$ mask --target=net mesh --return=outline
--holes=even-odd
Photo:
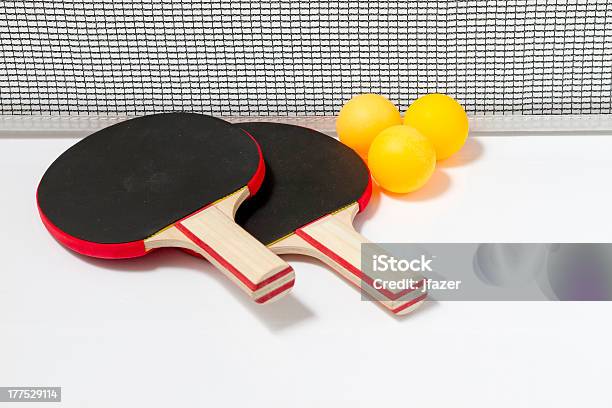
[[[431,92],[444,92],[457,98],[471,114],[603,114],[612,112],[612,3],[608,0],[439,1],[241,1],[79,0],[73,1],[0,1],[0,113],[14,115],[53,114],[121,114],[134,115],[173,110],[196,111],[220,115],[333,115],[354,94],[365,92],[383,93],[403,109],[419,95]]]

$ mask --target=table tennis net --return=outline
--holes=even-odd
[[[243,1],[78,0],[72,1],[0,1],[0,115],[61,115],[104,114],[137,115],[163,111],[188,110],[218,115],[333,116],[352,95],[367,92],[382,93],[404,110],[417,96],[432,92],[444,92],[458,99],[470,114],[588,115],[612,113],[612,2],[605,0],[430,1]]]

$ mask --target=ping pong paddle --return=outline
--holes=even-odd
[[[262,187],[256,196],[239,208],[235,219],[243,228],[277,254],[301,254],[315,257],[327,264],[350,282],[359,287],[394,313],[405,314],[417,307],[427,296],[422,289],[423,277],[417,274],[411,275],[420,290],[391,291],[382,289],[377,291],[373,286],[373,278],[361,270],[361,244],[370,242],[353,229],[352,222],[356,214],[365,208],[371,195],[371,178],[366,165],[354,151],[331,137],[310,129],[288,124],[254,122],[237,124],[257,140],[264,154],[267,171]]]
[[[233,222],[235,212],[242,202],[258,190],[264,177],[265,167],[258,143],[244,131],[220,119],[194,113],[165,113],[130,119],[101,130],[83,139],[59,156],[46,171],[38,187],[37,200],[40,216],[45,226],[60,243],[81,254],[109,259],[139,257],[161,247],[176,247],[196,252],[210,261],[258,303],[264,303],[287,293],[294,284],[294,272],[289,265]]]

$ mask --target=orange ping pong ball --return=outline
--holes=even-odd
[[[340,141],[353,149],[364,158],[367,157],[368,150],[372,141],[380,132],[389,127],[396,125],[400,125],[402,121],[400,113],[396,106],[384,96],[375,94],[361,94],[354,97],[345,104],[340,111],[336,123],[336,128]]]
[[[396,193],[406,193],[414,191],[423,186],[430,178],[435,168],[436,162],[436,155],[434,146],[429,139],[412,127],[401,125],[397,125],[384,130],[375,138],[371,145],[368,156],[368,165],[375,180],[383,189]]]
[[[410,105],[405,114],[404,119],[404,124],[415,128],[422,134],[431,140],[436,150],[437,160],[442,160],[449,157],[461,149],[467,139],[468,133],[468,119],[465,111],[461,105],[451,97],[443,94],[434,94],[425,95],[420,97]]]

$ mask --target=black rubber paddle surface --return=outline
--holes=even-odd
[[[257,170],[260,158],[256,143],[241,129],[221,120],[208,116],[190,113],[168,113],[141,117],[116,124],[88,136],[63,153],[45,172],[38,189],[38,203],[45,216],[62,231],[77,238],[97,243],[122,243],[142,240],[201,208],[246,186]]]
[[[313,130],[293,125],[259,122],[238,124],[260,143],[266,165],[266,177],[258,193],[239,208],[235,220],[262,243],[269,244],[292,233],[297,229],[319,218],[355,202],[362,197],[367,188],[370,178],[367,167],[360,157],[349,148],[333,138]]]

